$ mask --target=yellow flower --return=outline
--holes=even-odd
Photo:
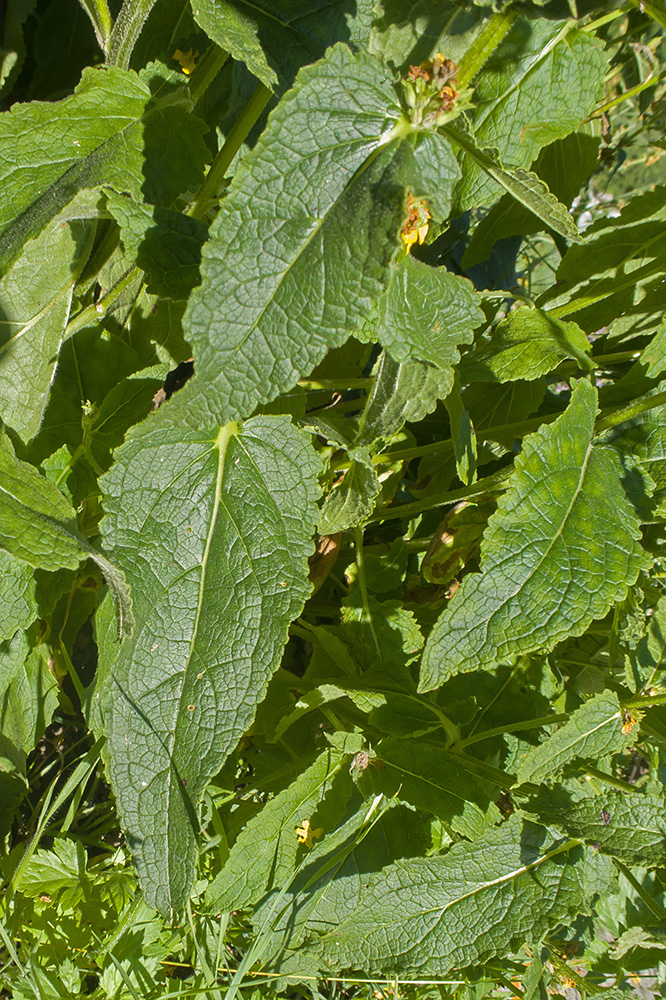
[[[401,237],[407,254],[415,243],[422,244],[427,236],[431,215],[424,200],[418,202],[410,192],[407,197],[407,217],[401,229]]]
[[[297,838],[299,842],[304,844],[308,849],[312,849],[315,839],[321,839],[324,830],[320,828],[316,829],[312,828],[309,820],[306,819],[301,821],[301,826],[295,827]]]
[[[187,75],[191,74],[196,65],[196,59],[200,54],[198,50],[194,51],[191,47],[187,53],[183,53],[180,49],[176,49],[172,58],[176,60],[180,65],[184,73]]]

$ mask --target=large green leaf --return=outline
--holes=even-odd
[[[556,840],[543,828],[514,818],[474,843],[460,843],[443,856],[402,860],[366,878],[355,910],[325,936],[318,948],[335,969],[350,967],[395,974],[411,974],[425,968],[431,976],[445,974],[452,968],[484,962],[495,956],[505,956],[515,942],[538,939],[546,929],[578,913],[589,913],[595,893],[608,891],[613,880],[610,862],[592,849],[581,848],[579,840]],[[327,902],[330,908],[332,891],[329,886]]]
[[[0,435],[0,547],[32,567],[53,570],[63,568],[76,569],[83,560],[91,558],[99,565],[114,595],[120,635],[126,635],[132,628],[131,602],[123,574],[88,542],[78,530],[75,511],[63,494],[33,466],[16,458],[7,436],[3,431]]]
[[[594,759],[622,752],[635,741],[636,735],[629,726],[624,732],[622,711],[616,694],[606,691],[595,696],[573,713],[570,719],[539,745],[528,753],[521,762],[518,771],[518,782],[540,782],[557,774],[568,764],[581,757]]]
[[[114,68],[87,68],[74,95],[56,103],[19,103],[0,117],[0,180],[4,189],[0,212],[0,268],[17,258],[25,241],[36,236],[72,199],[78,190],[108,183],[139,198],[167,206],[189,186],[202,178],[207,152],[202,138],[203,122],[172,101],[153,102],[150,87],[134,73]]]
[[[116,453],[116,462],[102,480],[107,515],[102,522],[102,536],[131,584],[137,624],[133,636],[119,648],[104,647],[105,705],[110,775],[126,833],[147,898],[164,913],[184,908],[195,872],[198,803],[205,788],[247,728],[279,662],[291,620],[299,614],[310,588],[307,563],[316,516],[318,462],[305,435],[282,417],[258,417],[241,427],[232,423],[213,431],[180,429],[166,434],[155,418],[147,420]]]
[[[482,573],[468,575],[431,633],[424,653],[420,683],[422,691],[434,688],[456,673],[478,669],[535,649],[549,649],[566,636],[582,634],[593,619],[602,617],[614,601],[620,600],[649,560],[639,545],[640,523],[622,488],[616,463],[608,449],[592,446],[597,394],[588,381],[577,382],[568,408],[553,424],[524,439],[508,489],[489,522],[482,546]]]
[[[606,62],[601,45],[588,34],[573,27],[573,21],[561,22],[521,17],[489,60],[475,82],[474,133],[479,146],[496,148],[506,168],[526,168],[533,162],[542,147],[573,132],[584,118],[591,113],[602,94]],[[496,180],[490,178],[469,155],[466,159],[458,194],[462,208],[492,204],[502,192]]]
[[[331,346],[342,344],[364,321],[390,278],[390,262],[397,251],[398,235],[404,212],[404,187],[415,184],[424,169],[433,187],[439,162],[438,198],[445,201],[458,171],[449,142],[441,138],[431,150],[402,118],[390,74],[372,58],[337,45],[318,63],[301,71],[295,84],[272,113],[267,128],[234,177],[203,252],[201,287],[193,292],[185,318],[185,330],[196,357],[196,376],[164,410],[172,413],[168,419],[202,420],[215,413],[221,422],[250,414],[259,402],[267,402],[313,368]]]
[[[396,264],[385,296],[380,301],[376,337],[397,361],[416,359],[427,362],[448,372],[459,360],[458,345],[472,342],[474,329],[484,322],[485,317],[480,307],[479,299],[470,282],[442,268],[430,267],[407,254],[401,257]]]

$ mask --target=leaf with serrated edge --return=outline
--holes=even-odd
[[[87,67],[74,94],[60,102],[16,103],[10,111],[0,115],[0,180],[4,189],[0,210],[0,269],[17,258],[25,241],[32,238],[71,201],[78,191],[106,182],[121,190],[167,204],[203,176],[206,148],[202,138],[203,123],[176,104],[151,106],[151,90],[136,74],[113,67]]]
[[[290,622],[298,615],[310,591],[308,563],[315,520],[319,463],[306,436],[283,417],[258,417],[241,427],[235,423],[211,430],[165,429],[149,418],[117,452],[113,467],[102,479],[107,515],[100,526],[104,540],[132,586],[137,625],[133,636],[118,649],[103,651],[106,721],[110,775],[128,841],[147,898],[165,914],[184,908],[195,871],[197,812],[204,789],[248,727],[281,656]]]
[[[19,628],[26,628],[37,616],[37,605],[35,597],[35,584],[32,568],[0,548],[0,640],[10,639]]]
[[[508,490],[501,499],[484,535],[481,555],[482,573],[468,575],[436,624],[426,644],[421,671],[420,690],[430,690],[457,673],[471,671],[535,649],[550,649],[567,636],[582,634],[593,619],[602,617],[613,603],[621,599],[650,559],[639,544],[640,523],[622,488],[616,464],[607,449],[592,446],[597,393],[590,383],[582,380],[575,384],[569,408],[552,424],[525,438]]]
[[[74,509],[56,486],[42,476],[35,467],[16,458],[6,435],[3,430],[0,434],[0,547],[32,567],[53,570],[63,568],[76,569],[83,560],[91,557],[103,572],[114,598],[120,636],[130,633],[133,624],[130,597],[123,574],[111,563],[91,546],[78,530]]]
[[[171,414],[160,419],[196,421],[216,416],[221,422],[249,415],[259,403],[271,400],[313,368],[331,347],[342,344],[365,320],[390,279],[390,263],[398,249],[398,234],[405,212],[404,190],[420,163],[412,151],[417,135],[402,119],[389,72],[367,54],[353,55],[347,47],[336,44],[319,63],[301,70],[295,84],[271,114],[266,130],[234,176],[203,251],[201,286],[191,296],[183,327],[196,357],[196,375],[164,409]],[[449,142],[442,138],[437,146],[447,163],[453,156]],[[440,197],[452,189],[453,179],[440,180]]]
[[[630,795],[610,789],[603,789],[598,795],[566,804],[559,801],[556,792],[545,788],[541,794],[528,802],[525,811],[542,823],[562,829],[567,835],[581,838],[593,844],[604,853],[619,859],[627,864],[643,867],[663,867],[666,863],[666,810],[663,795],[656,795],[642,790]]]
[[[631,731],[624,733],[622,712],[616,693],[605,691],[595,696],[574,712],[569,720],[548,737],[545,741],[530,751],[522,761],[518,770],[518,783],[543,781],[556,775],[569,763],[581,757],[595,759],[623,751],[635,741],[637,735]]]
[[[433,268],[407,254],[400,258],[396,264],[386,294],[379,302],[379,318],[376,337],[398,362],[416,359],[427,362],[448,372],[459,360],[458,345],[471,343],[474,330],[486,320],[480,306],[480,298],[469,281],[451,273],[443,267]]]
[[[417,361],[406,361],[400,364],[384,350],[374,371],[375,382],[359,420],[359,430],[354,442],[355,447],[371,445],[399,431],[406,421],[418,421],[434,410],[438,399],[444,398],[450,390],[453,377],[452,370],[445,371]]]
[[[446,974],[450,969],[486,961],[494,956],[505,956],[515,942],[539,938],[546,929],[577,913],[589,913],[594,894],[609,890],[614,873],[610,861],[593,850],[581,847],[579,840],[557,841],[544,828],[513,818],[474,843],[459,843],[441,857],[400,860],[365,880],[365,888],[353,913],[325,936],[317,949],[339,969],[349,967],[385,972],[390,975],[410,973],[425,966],[430,975]]]
[[[371,515],[381,488],[375,469],[366,461],[352,460],[341,482],[335,486],[326,498],[321,510],[318,528],[320,534],[329,535],[364,524]]]

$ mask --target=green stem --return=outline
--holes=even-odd
[[[656,705],[666,704],[666,692],[662,692],[654,695],[641,696],[637,696],[623,702],[623,708],[629,709],[634,708],[644,708]]]
[[[128,70],[134,48],[145,23],[156,0],[124,0],[109,39],[107,61],[109,65],[115,65]]]
[[[608,23],[629,12],[633,6],[631,2],[627,2],[612,12],[598,18],[583,26],[581,30],[587,33],[591,33]]]
[[[666,403],[666,390],[654,395],[634,402],[626,406],[611,412],[604,416],[602,415],[597,421],[595,425],[595,434],[605,430],[623,423],[636,417],[643,413],[662,405]]]
[[[581,768],[584,773],[605,783],[624,791],[634,793],[637,791],[636,787],[623,780],[591,766],[585,766]]]
[[[80,330],[101,321],[102,317],[106,314],[117,300],[143,273],[141,269],[135,265],[127,271],[111,289],[95,304],[87,307],[77,314],[67,325],[63,339],[67,339]]]
[[[194,199],[187,214],[194,218],[201,219],[205,218],[211,205],[215,202],[221,185],[228,169],[250,131],[262,113],[272,94],[271,90],[260,82],[241,115],[233,125],[222,147],[213,161],[205,180]]]
[[[637,360],[641,357],[642,351],[634,349],[630,351],[624,351],[599,355],[592,355],[592,359],[597,369],[607,364]]]
[[[649,895],[645,889],[638,881],[630,870],[620,861],[616,858],[613,858],[614,864],[632,886],[645,904],[660,922],[666,918],[666,909]]]
[[[487,730],[462,740],[455,747],[456,750],[460,750],[470,745],[492,737],[504,735],[506,733],[524,731],[565,722],[569,719],[569,714],[559,714],[516,723]]]
[[[476,433],[477,441],[481,442],[489,440],[501,440],[508,437],[521,437],[538,429],[541,425],[554,421],[561,413],[554,413],[535,417],[524,421],[499,426],[486,431],[481,430]],[[392,464],[397,461],[401,461],[436,454],[443,452],[453,451],[454,443],[452,439],[446,439],[442,441],[420,446],[383,453],[373,459],[375,464]]]
[[[448,505],[457,501],[475,497],[507,487],[507,482],[513,470],[513,466],[508,466],[480,480],[472,487],[466,487],[420,501],[379,509],[370,517],[368,523],[406,517],[411,518],[425,512],[438,507]]]
[[[106,55],[109,38],[112,32],[113,26],[113,21],[106,0],[80,0],[81,6],[90,18],[98,43],[104,54]]]
[[[213,43],[206,51],[198,63],[189,80],[189,89],[192,102],[196,105],[208,88],[228,59],[229,53]]]
[[[307,391],[319,391],[319,390],[344,392],[353,389],[371,389],[375,381],[371,376],[367,378],[323,379],[319,380],[309,380],[305,379],[299,380],[298,385]]]
[[[355,528],[356,559],[358,572],[358,579],[362,602],[363,607],[368,619],[368,622],[376,651],[379,656],[380,651],[378,640],[375,630],[369,605],[369,600],[365,574],[363,554],[363,530],[360,526]]]

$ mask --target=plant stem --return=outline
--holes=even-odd
[[[195,106],[200,100],[220,70],[228,59],[229,53],[214,43],[203,55],[191,76],[189,83],[190,96]]]
[[[318,391],[320,390],[344,392],[353,389],[371,389],[375,381],[371,376],[366,378],[325,379],[317,380],[309,380],[305,379],[299,380],[298,385],[307,391]]]
[[[109,65],[115,65],[128,70],[133,50],[150,12],[157,0],[125,0],[119,13],[109,39],[107,61]]]
[[[666,403],[666,390],[654,395],[642,399],[600,417],[595,424],[595,434],[600,432],[623,423],[632,419],[641,414]]]
[[[637,708],[650,707],[655,705],[666,704],[666,692],[662,692],[654,695],[640,696],[634,697],[623,703],[623,708],[629,709],[632,708]]]
[[[636,787],[623,780],[591,766],[585,766],[581,768],[583,773],[588,775],[614,787],[618,788],[624,791],[634,793],[637,791]]]
[[[109,310],[114,303],[144,272],[135,264],[119,280],[96,304],[87,307],[77,314],[67,325],[63,339],[66,340],[80,330],[101,321],[103,317]]]
[[[569,719],[569,714],[558,714],[503,726],[488,730],[469,737],[456,744],[455,749],[460,750],[470,745],[486,739],[514,732],[524,731],[565,722]]]
[[[92,23],[95,34],[99,45],[105,55],[107,54],[107,48],[109,40],[113,27],[113,21],[108,7],[107,0],[80,0],[81,7],[88,15]]]
[[[379,509],[370,517],[368,523],[405,517],[410,518],[440,506],[444,506],[461,500],[479,496],[489,492],[506,488],[508,479],[513,471],[513,466],[508,466],[480,480],[472,487],[465,487],[420,501]]]
[[[222,147],[216,156],[201,187],[194,199],[187,214],[194,218],[204,219],[211,205],[217,198],[220,187],[228,169],[245,139],[263,111],[273,93],[262,82],[257,87],[241,115],[233,125]]]
[[[613,859],[614,864],[635,890],[645,904],[656,917],[661,921],[666,917],[666,909],[649,895],[645,889],[638,881],[630,870],[620,861],[616,858]]]
[[[380,651],[378,640],[375,630],[370,609],[365,573],[363,554],[363,530],[360,526],[355,528],[356,559],[358,572],[358,579],[361,595],[363,608],[367,616],[369,626],[376,652],[379,656]]]

